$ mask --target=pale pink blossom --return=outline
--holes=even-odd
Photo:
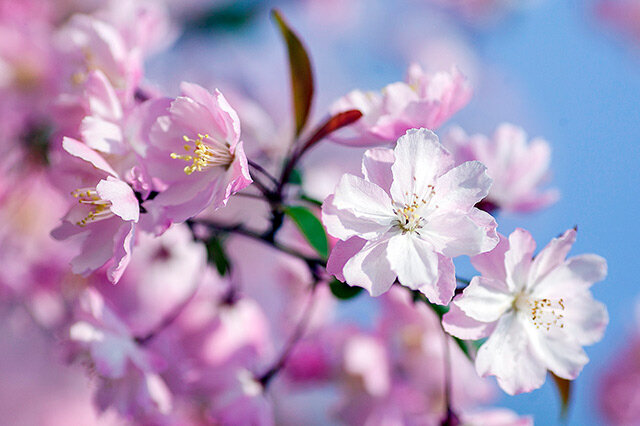
[[[82,120],[80,127],[80,134],[87,145],[96,150],[109,154],[124,154],[127,150],[123,133],[124,117],[125,119],[123,108],[113,87],[102,71],[98,70],[89,73],[84,88],[85,92],[84,96],[87,107],[86,115]]]
[[[343,357],[340,365],[342,372],[337,379],[340,384],[343,397],[335,411],[338,418],[349,424],[385,425],[390,424],[400,424],[441,425],[448,408],[454,407],[456,412],[473,409],[477,404],[487,402],[494,392],[489,383],[477,376],[470,361],[442,330],[438,317],[426,304],[414,303],[406,290],[396,287],[381,297],[381,313],[373,334],[354,333],[342,343]],[[446,400],[444,392],[444,380],[449,380],[451,390],[450,401]],[[455,367],[447,374],[447,363]],[[447,355],[445,344],[449,346]]]
[[[527,392],[542,386],[548,369],[563,379],[574,380],[589,360],[582,347],[600,341],[608,320],[607,312],[604,305],[594,300],[589,289],[592,284],[605,278],[607,269],[605,259],[589,253],[564,260],[575,240],[576,231],[572,229],[552,241],[532,259],[536,244],[529,232],[517,228],[508,239],[503,238],[494,251],[472,258],[472,263],[483,275],[474,277],[461,296],[455,298],[450,312],[445,315],[443,324],[449,333],[464,339],[488,338],[479,350],[476,359],[476,371],[482,376],[495,375],[500,386],[509,394]]]
[[[140,207],[132,188],[124,182],[103,157],[83,143],[70,138],[64,138],[63,145],[64,150],[75,159],[80,159],[80,168],[76,177],[77,186],[70,194],[77,200],[62,220],[62,224],[52,231],[51,236],[61,241],[75,236],[83,242],[81,251],[71,262],[72,272],[86,276],[108,263],[107,274],[111,282],[117,283],[129,262],[135,238],[135,226],[140,216]]]
[[[225,206],[230,196],[246,187],[252,182],[240,135],[240,124],[237,114],[218,90],[213,94],[196,84],[182,83],[182,95],[173,100],[165,114],[158,117],[152,128],[149,137],[150,144],[145,153],[145,165],[152,177],[159,179],[164,183],[165,187],[149,206],[160,206],[168,218],[174,222],[181,222],[196,215],[211,204],[216,209]]]
[[[454,168],[452,155],[443,148],[435,134],[425,129],[412,129],[399,139],[395,149],[378,149],[366,151],[363,161],[363,178],[352,175],[344,175],[331,196],[323,203],[323,221],[329,234],[341,240],[332,250],[328,264],[328,271],[350,284],[365,288],[375,297],[389,289],[397,277],[401,284],[423,292],[433,303],[446,304],[451,300],[456,286],[452,258],[461,255],[474,255],[491,250],[497,243],[496,224],[491,215],[472,207],[488,193],[491,181],[480,162],[468,162]]]
[[[171,410],[171,395],[167,386],[158,373],[164,366],[164,361],[135,341],[126,324],[119,319],[117,314],[107,306],[99,293],[88,289],[80,298],[80,312],[77,321],[70,327],[69,334],[71,341],[78,345],[73,357],[86,360],[98,375],[99,387],[96,396],[97,407],[102,411],[113,405],[120,413],[130,416],[158,412],[166,415]]]
[[[487,197],[482,202],[486,209],[498,208],[510,212],[525,212],[542,209],[558,200],[558,191],[554,189],[543,189],[542,187],[549,177],[549,169],[551,150],[547,141],[537,138],[527,142],[527,136],[523,129],[505,122],[497,128],[491,138],[478,134],[469,137],[460,127],[451,128],[443,139],[443,145],[452,152],[458,164],[476,159],[486,165],[488,174],[494,181]]]
[[[465,426],[534,426],[533,418],[526,416],[519,416],[514,412],[510,410],[502,408],[491,408],[477,411],[465,412],[460,415],[461,424]]]
[[[631,336],[626,337],[623,344],[603,367],[596,396],[601,410],[608,424],[622,426],[640,424],[640,356],[640,334],[637,329],[640,319],[640,304],[636,304],[636,319],[630,324],[633,330]]]
[[[640,1],[636,0],[599,0],[597,7],[597,14],[599,18],[613,26],[619,31],[626,33],[640,41]]]
[[[413,63],[408,70],[406,81],[393,83],[385,87],[381,93],[355,90],[336,101],[330,108],[330,113],[334,114],[353,109],[360,110],[363,114],[362,118],[346,128],[333,133],[330,138],[337,143],[356,146],[372,146],[392,143],[411,128],[422,128],[435,129],[439,127],[454,114],[468,103],[471,97],[472,91],[465,77],[454,67],[451,72],[440,72],[432,75],[425,73],[419,65]]]
[[[66,74],[61,77],[66,79],[65,83],[70,84],[70,88],[81,86],[85,81],[91,71],[98,70],[103,72],[122,97],[122,99],[128,99],[137,87],[142,75],[142,58],[139,50],[128,46],[120,32],[112,25],[89,15],[77,14],[70,18],[66,24],[55,36],[55,42],[59,52],[59,56],[65,59]]]

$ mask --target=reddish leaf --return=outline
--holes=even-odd
[[[284,20],[280,12],[274,9],[272,15],[286,43],[288,51],[290,70],[294,113],[296,127],[295,131],[296,137],[300,134],[308,118],[314,91],[313,74],[309,57],[303,45],[298,37],[290,28]]]
[[[358,110],[349,110],[336,114],[325,121],[307,141],[304,145],[302,151],[305,151],[319,141],[338,129],[342,128],[355,122],[361,118],[363,114]]]

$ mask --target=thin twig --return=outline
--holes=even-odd
[[[279,183],[277,179],[270,173],[260,165],[251,160],[247,159],[248,163],[249,166],[253,168],[257,171],[261,173],[271,181],[277,187]]]
[[[273,365],[263,374],[255,379],[265,388],[266,388],[275,375],[280,372],[285,365],[295,346],[303,337],[309,323],[315,300],[315,290],[317,286],[317,280],[312,285],[310,294],[299,322],[284,347],[280,355]]]

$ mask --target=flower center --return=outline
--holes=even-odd
[[[400,207],[392,209],[397,217],[394,226],[398,228],[405,234],[408,232],[416,232],[419,236],[419,229],[423,228],[427,221],[423,216],[424,208],[428,206],[432,198],[435,193],[433,185],[429,185],[428,188],[430,190],[429,195],[423,198],[414,193],[412,195],[410,202],[403,204],[395,203]]]
[[[91,208],[87,216],[75,223],[83,227],[90,223],[99,221],[110,218],[114,215],[110,208],[112,204],[110,201],[101,199],[95,188],[82,188],[72,191],[71,195],[78,199],[79,204],[87,206]]]
[[[233,160],[233,156],[229,150],[229,145],[212,138],[208,135],[198,134],[198,139],[191,139],[185,135],[183,138],[186,143],[183,149],[189,154],[170,153],[171,159],[179,159],[192,163],[184,168],[185,174],[190,175],[196,171],[202,171],[210,167],[219,166],[228,167]]]
[[[533,299],[522,292],[514,299],[513,306],[516,311],[521,312],[529,318],[537,329],[543,328],[549,331],[551,327],[564,328],[564,317],[563,313],[565,308],[563,299],[550,299],[546,298],[538,299]]]

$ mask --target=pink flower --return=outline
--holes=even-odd
[[[82,239],[82,251],[71,262],[72,272],[86,276],[108,263],[110,264],[107,274],[110,282],[117,283],[129,262],[134,242],[135,225],[140,215],[140,208],[134,192],[128,184],[120,179],[118,175],[102,156],[81,142],[66,137],[63,141],[63,147],[71,156],[84,160],[82,173],[78,172],[79,186],[72,193],[77,202],[68,212],[62,220],[62,224],[52,231],[51,235],[56,239],[63,240],[76,236]]]
[[[363,161],[364,179],[353,175],[344,175],[336,188],[335,193],[327,198],[323,206],[323,221],[329,233],[340,240],[331,252],[328,264],[328,271],[350,284],[365,288],[375,297],[389,289],[397,277],[401,284],[423,292],[433,303],[446,304],[451,300],[456,286],[452,258],[461,255],[475,255],[492,249],[497,244],[496,223],[490,215],[472,207],[488,193],[492,180],[485,174],[485,168],[480,162],[468,162],[454,168],[452,156],[440,144],[436,135],[425,129],[412,129],[399,139],[395,149],[374,149],[366,152]]]
[[[123,99],[128,99],[139,83],[142,73],[142,58],[138,49],[129,47],[118,30],[110,24],[88,15],[76,14],[70,18],[68,22],[56,35],[55,41],[58,47],[60,57],[64,58],[69,76],[62,77],[76,85],[84,83],[89,73],[94,70],[100,70],[105,74],[111,83],[121,94]]]
[[[615,1],[609,0],[600,0],[597,5],[597,13],[602,20],[614,26],[620,31],[625,33],[637,39],[640,39],[640,3],[636,0],[619,0]]]
[[[85,98],[87,105],[87,114],[83,119],[80,126],[80,134],[87,145],[96,150],[110,154],[124,154],[127,149],[124,140],[123,132],[124,116],[123,108],[113,87],[103,72],[97,70],[88,74],[85,86]]]
[[[478,339],[490,336],[477,353],[476,370],[482,376],[495,375],[500,386],[509,394],[528,392],[544,384],[547,370],[565,379],[575,379],[589,359],[581,347],[600,341],[608,320],[606,307],[593,299],[588,287],[606,277],[606,261],[602,258],[591,253],[564,260],[575,240],[576,230],[570,230],[552,241],[532,259],[535,243],[530,234],[522,229],[516,229],[508,239],[503,238],[493,251],[473,258],[472,263],[483,275],[474,277],[461,296],[455,298],[451,310],[444,316],[444,326],[449,333],[464,339]]]
[[[469,102],[472,92],[465,78],[454,68],[450,73],[440,72],[433,75],[426,74],[418,64],[412,64],[409,68],[406,82],[398,82],[386,86],[381,94],[374,92],[353,91],[337,101],[330,108],[330,113],[334,114],[352,109],[358,109],[363,113],[363,117],[348,128],[333,133],[330,138],[340,144],[359,146],[373,146],[391,143],[404,134],[408,129],[424,127],[430,129],[436,129]]]
[[[494,181],[488,196],[483,202],[490,208],[498,208],[513,212],[524,212],[541,209],[555,202],[559,196],[558,191],[554,189],[542,191],[540,188],[548,178],[550,158],[550,147],[547,141],[537,138],[527,144],[527,136],[523,129],[505,122],[496,129],[491,139],[479,134],[470,137],[459,127],[452,128],[443,139],[443,143],[453,154],[457,163],[474,160],[478,160],[487,166],[487,172]]]
[[[624,344],[602,369],[603,373],[598,387],[597,398],[601,410],[605,417],[607,424],[623,426],[640,424],[640,356],[640,335],[637,331],[637,327],[640,322],[640,305],[636,307],[636,320],[630,325],[635,327],[633,335],[626,338]]]
[[[211,203],[216,209],[224,206],[231,195],[248,186],[252,181],[249,174],[247,161],[240,137],[240,123],[236,113],[217,89],[213,95],[195,84],[183,83],[181,87],[183,95],[172,101],[166,115],[159,116],[151,130],[150,143],[145,154],[147,167],[152,177],[162,180],[166,187],[151,203],[164,209],[166,216],[174,222],[181,222],[198,214]]]
[[[103,411],[112,404],[123,414],[128,415],[137,415],[142,412],[167,414],[171,408],[171,395],[166,385],[157,372],[163,368],[163,362],[136,342],[126,326],[110,308],[106,306],[100,294],[92,290],[89,290],[81,296],[81,320],[72,325],[69,332],[71,341],[76,342],[80,350],[77,356],[86,356],[100,378],[100,385],[96,397],[99,408]]]
[[[533,419],[530,417],[520,417],[514,412],[510,410],[502,408],[493,408],[480,411],[465,412],[460,415],[461,424],[468,426],[533,426]]]

